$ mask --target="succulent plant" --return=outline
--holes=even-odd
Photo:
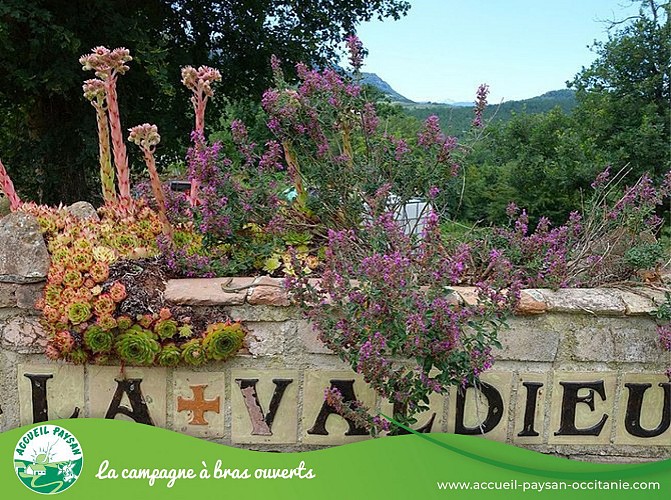
[[[69,304],[67,308],[67,316],[70,322],[75,325],[82,323],[89,320],[92,316],[92,312],[90,303],[85,302],[74,302]]]
[[[207,358],[202,343],[202,339],[198,338],[187,341],[187,342],[182,345],[182,358],[187,365],[198,366],[204,364]]]
[[[106,112],[107,110],[105,103],[106,96],[104,80],[96,79],[85,80],[83,87],[84,93],[84,97],[91,102],[96,111],[96,117],[98,129],[99,145],[99,152],[100,172],[102,187],[103,198],[107,204],[116,201],[116,192],[114,184],[115,177],[111,162],[111,158],[109,132],[109,126]]]
[[[114,334],[112,331],[106,330],[97,325],[93,325],[88,328],[84,334],[84,345],[94,353],[108,353],[112,350],[114,342]]]
[[[166,319],[157,321],[154,327],[154,331],[160,339],[169,339],[178,333],[178,325],[176,321],[171,319]]]
[[[63,280],[63,284],[68,287],[75,289],[81,287],[84,281],[83,277],[80,271],[73,269],[69,269],[65,274]]]
[[[7,173],[5,167],[0,160],[0,190],[2,190],[9,201],[10,209],[11,211],[15,211],[21,206],[21,202],[15,190],[11,179]]]
[[[145,366],[152,365],[161,348],[154,335],[151,331],[145,329],[133,327],[117,337],[115,344],[115,349],[120,358],[125,362],[131,365]]]
[[[104,262],[94,262],[90,267],[88,271],[92,279],[97,283],[104,283],[108,279],[109,275],[109,265]]]
[[[133,324],[133,322],[131,318],[127,316],[123,315],[116,318],[118,328],[122,333],[126,330],[130,329]]]
[[[215,323],[208,327],[202,343],[208,358],[219,361],[224,360],[232,356],[242,347],[245,334],[240,323]]]
[[[180,348],[173,343],[169,343],[164,345],[157,357],[157,361],[160,366],[173,367],[178,365],[181,360],[182,354]]]
[[[88,356],[86,352],[81,348],[74,349],[66,355],[66,359],[74,364],[85,364],[88,360]]]
[[[125,287],[122,283],[117,281],[118,282],[113,283],[109,290],[109,294],[113,301],[118,303],[124,300],[127,296]]]
[[[195,133],[196,141],[204,141],[204,128],[205,110],[208,98],[213,95],[211,84],[222,79],[219,71],[213,68],[205,66],[200,66],[197,70],[189,65],[181,69],[182,83],[194,93],[191,99],[194,108],[195,116]],[[191,189],[189,198],[192,205],[198,204],[198,194],[199,186],[198,179],[191,179]]]
[[[96,315],[101,316],[112,315],[116,309],[116,305],[112,297],[108,294],[102,294],[95,299],[93,306]]]
[[[130,175],[126,148],[124,142],[120,119],[116,86],[117,76],[126,72],[130,68],[125,64],[133,59],[126,48],[117,48],[111,51],[105,47],[100,46],[94,48],[91,53],[80,58],[83,70],[94,70],[97,77],[103,82],[113,148],[114,161],[116,168],[119,187],[119,196],[120,208],[124,211],[130,211],[132,202],[130,192]]]

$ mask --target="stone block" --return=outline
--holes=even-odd
[[[548,307],[542,291],[535,289],[527,289],[520,292],[520,299],[515,310],[515,314],[524,315],[542,314],[547,312]]]
[[[296,331],[306,352],[318,354],[335,354],[324,345],[318,337],[318,333],[313,328],[309,321],[303,320],[298,320],[296,323]]]
[[[34,309],[36,303],[43,295],[44,283],[37,283],[35,284],[27,284],[17,285],[15,294],[17,307],[30,310]]]
[[[173,373],[173,400],[169,403],[173,413],[172,427],[175,431],[202,438],[224,438],[225,426],[225,376],[224,372],[197,372],[185,370],[178,370]]]
[[[31,215],[21,212],[14,212],[0,219],[0,282],[21,283],[32,283],[46,280],[50,262],[49,255],[36,218]]]
[[[548,311],[559,312],[566,312],[599,315],[624,315],[626,311],[625,304],[619,294],[613,290],[601,289],[561,289],[556,291],[544,290],[543,293],[548,305]]]
[[[290,305],[288,294],[283,285],[284,280],[281,278],[275,278],[264,276],[259,278],[255,282],[255,286],[252,288],[247,301],[251,305],[264,305],[280,307],[285,307]]]
[[[255,357],[264,356],[275,356],[283,353],[284,349],[284,341],[289,325],[287,322],[245,322],[245,328],[249,331],[246,342],[250,354]]]
[[[13,283],[6,283],[0,282],[0,308],[12,308],[16,307],[16,289],[17,285]]]
[[[143,368],[127,367],[122,370],[118,367],[110,366],[88,366],[88,398],[91,418],[113,418],[149,424],[165,428],[166,424],[166,368]],[[131,413],[132,417],[128,415],[123,413]],[[121,412],[117,411],[121,407]]]
[[[39,322],[39,318],[34,316],[15,316],[8,321],[4,326],[0,325],[0,330],[1,339],[0,346],[7,349],[20,353],[37,353],[44,352],[47,343],[46,334]]]
[[[583,324],[578,323],[575,333],[574,359],[580,361],[621,362],[652,362],[659,361],[660,351],[656,341],[657,337],[655,324],[651,319],[641,318],[630,318],[626,320],[610,320],[599,318]]]
[[[474,287],[463,287],[454,287],[455,292],[457,292],[461,298],[462,302],[468,305],[474,305],[479,302],[478,293],[478,288]]]
[[[298,408],[298,396],[300,381],[299,371],[283,370],[232,370],[231,377],[232,439],[233,443],[260,444],[291,444],[297,442]]]
[[[19,400],[20,425],[27,425],[45,418],[52,420],[69,418],[76,414],[80,417],[84,417],[85,400],[84,367],[57,363],[46,363],[42,364],[22,364],[18,365],[17,380]],[[46,394],[46,405],[42,396]]]
[[[502,347],[493,351],[496,360],[536,361],[551,362],[555,360],[557,355],[561,333],[548,322],[544,317],[514,317],[509,322],[510,328],[504,328],[499,331],[498,337]]]
[[[99,221],[100,219],[95,208],[89,203],[84,201],[80,201],[73,204],[69,206],[65,209],[68,213],[78,218],[83,220],[90,219],[95,221]]]
[[[254,283],[254,278],[223,278],[201,279],[174,279],[167,282],[164,294],[165,300],[173,304],[199,306],[224,305],[240,305],[244,303],[250,286]],[[225,292],[223,287],[231,291]]]
[[[625,310],[627,315],[642,315],[646,316],[654,313],[657,309],[659,305],[665,301],[664,293],[662,292],[648,289],[642,289],[637,292],[631,291],[621,291],[619,292],[622,299],[625,304]]]

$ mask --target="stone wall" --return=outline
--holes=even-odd
[[[77,366],[47,361],[42,353],[45,341],[33,305],[42,288],[47,268],[46,250],[32,219],[14,214],[0,221],[0,431],[47,419],[82,417],[133,419],[219,442],[253,449],[295,451],[368,439],[355,424],[331,413],[322,395],[332,385],[389,415],[390,410],[358,376],[327,349],[288,301],[277,280],[268,277],[200,280],[170,280],[164,295],[169,302],[200,308],[223,308],[232,318],[243,320],[249,332],[244,351],[229,362],[191,369],[129,368],[122,371],[118,366]],[[650,290],[593,289],[589,290],[526,290],[510,328],[501,332],[502,349],[496,353],[496,366],[482,377],[483,386],[432,397],[430,411],[420,417],[416,427],[424,431],[476,434],[539,451],[594,461],[626,461],[655,460],[671,457],[671,385],[664,373],[671,360],[657,345],[655,324],[650,314],[664,295]],[[474,288],[455,288],[455,301],[475,301]],[[221,285],[240,290],[225,294]]]

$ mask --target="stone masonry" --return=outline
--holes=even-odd
[[[47,418],[101,417],[129,419],[112,402],[117,393],[123,396],[120,403],[136,416],[145,411],[149,423],[209,440],[259,450],[298,451],[369,439],[349,422],[329,411],[323,400],[324,390],[334,385],[384,413],[390,412],[389,404],[380,400],[358,375],[329,351],[289,301],[280,280],[268,277],[170,280],[164,294],[169,303],[224,310],[233,318],[243,321],[248,331],[245,351],[229,362],[196,368],[127,368],[122,372],[118,366],[75,366],[47,360],[43,353],[46,341],[34,305],[40,295],[48,267],[48,255],[34,220],[16,213],[0,219],[0,432]],[[431,398],[430,410],[420,417],[416,428],[436,432],[476,434],[543,452],[592,461],[632,462],[671,458],[671,386],[664,373],[671,359],[657,344],[653,313],[665,296],[651,289],[609,289],[526,290],[509,328],[502,331],[494,368],[482,377],[482,386]],[[454,287],[454,301],[474,301],[475,289]],[[221,285],[235,290],[226,294]]]

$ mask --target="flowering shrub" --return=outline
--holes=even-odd
[[[393,404],[394,419],[406,426],[415,422],[414,415],[427,408],[429,394],[436,392],[442,394],[452,385],[464,386],[475,382],[479,374],[492,365],[492,347],[499,346],[496,333],[504,325],[505,315],[518,298],[519,283],[509,262],[499,254],[492,252],[488,259],[489,275],[477,283],[479,302],[475,304],[461,304],[451,298],[449,287],[465,277],[470,251],[468,247],[452,249],[440,234],[437,217],[433,214],[417,245],[404,231],[388,212],[366,223],[360,231],[344,230],[330,232],[324,270],[319,286],[311,285],[305,276],[287,279],[287,283],[326,345],[348,363],[382,396]],[[340,408],[373,432],[387,429],[387,425],[359,403],[345,405],[337,391],[331,390],[326,397],[335,408]]]
[[[386,208],[393,211],[415,197],[432,197],[434,206],[440,210],[446,203],[440,195],[444,187],[457,172],[462,151],[455,137],[447,137],[441,132],[437,117],[429,117],[417,137],[410,140],[389,135],[376,112],[374,103],[367,101],[363,88],[330,68],[318,71],[299,64],[297,68],[299,82],[297,86],[289,86],[278,73],[275,88],[267,90],[261,103],[268,116],[268,126],[282,145],[288,175],[294,188],[296,198],[291,208],[293,213],[283,219],[286,226],[300,228],[309,227],[316,234],[325,239],[327,229],[357,228],[366,217],[371,201],[381,186],[389,186]],[[356,48],[357,44],[350,40],[349,44]]]
[[[671,192],[671,171],[657,187],[647,175],[642,176],[634,185],[620,188],[618,184],[624,172],[620,172],[611,180],[608,167],[592,185],[595,191],[583,213],[573,212],[565,224],[554,228],[546,218],[542,217],[534,230],[530,231],[528,214],[513,204],[508,205],[509,227],[492,229],[476,233],[469,244],[481,254],[498,252],[505,256],[518,271],[526,287],[562,288],[567,287],[592,287],[635,279],[638,272],[653,273],[662,263],[664,251],[653,235],[663,223],[656,213]],[[485,268],[474,264],[471,274],[487,273]]]

